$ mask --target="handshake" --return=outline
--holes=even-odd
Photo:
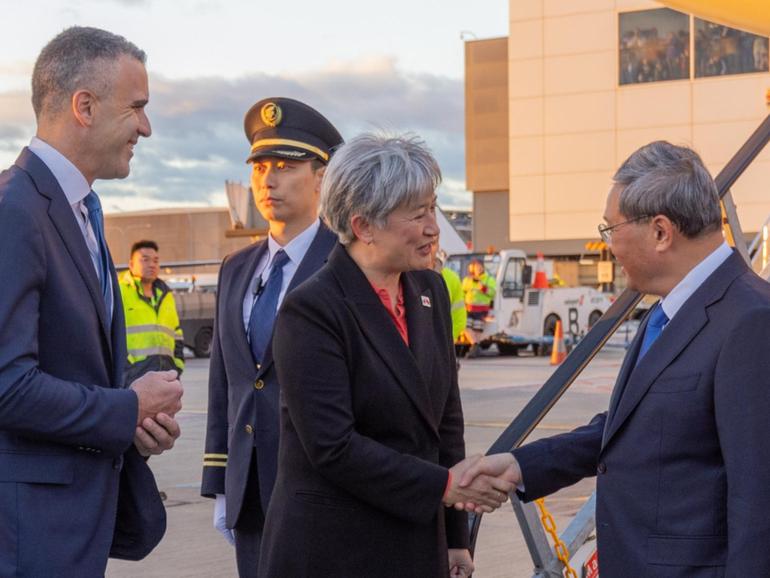
[[[511,453],[503,453],[487,456],[476,455],[468,457],[450,468],[451,481],[443,499],[444,506],[479,514],[492,512],[503,504],[522,481],[521,471],[517,462]]]

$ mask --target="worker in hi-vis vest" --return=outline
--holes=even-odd
[[[464,293],[467,315],[468,336],[471,340],[472,344],[466,357],[474,357],[478,355],[479,349],[478,343],[481,338],[484,328],[485,319],[492,307],[496,293],[496,280],[487,273],[482,263],[477,260],[472,260],[468,266],[468,275],[462,280],[462,289]]]
[[[450,295],[450,302],[453,338],[456,342],[465,329],[467,321],[467,314],[461,282],[459,275],[454,271],[448,267],[442,267],[441,273]]]
[[[127,384],[148,371],[176,369],[180,375],[184,369],[183,344],[183,336],[173,295],[167,284],[158,278],[159,268],[158,244],[150,240],[141,240],[132,245],[129,267],[120,277],[119,281],[126,322],[128,357]]]
[[[447,256],[445,251],[438,248],[438,240],[432,249],[433,257],[433,270],[441,274],[447,288],[449,295],[453,340],[456,342],[465,329],[467,320],[467,315],[461,279],[457,273],[444,265]]]

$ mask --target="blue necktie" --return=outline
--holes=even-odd
[[[249,340],[252,353],[255,363],[259,364],[263,362],[266,348],[272,336],[272,331],[283,281],[283,267],[290,260],[284,250],[280,250],[274,255],[272,267],[267,282],[259,287],[256,294],[256,301],[252,308],[249,320]]]
[[[90,223],[97,241],[99,251],[98,266],[98,274],[107,315],[108,325],[110,325],[112,309],[112,299],[111,286],[109,280],[110,271],[108,251],[104,235],[104,225],[102,209],[100,201],[97,195],[92,191],[84,198],[84,203],[88,211]]]
[[[637,364],[647,352],[653,343],[660,335],[665,325],[669,320],[659,302],[658,302],[650,313],[643,340],[637,359]]]

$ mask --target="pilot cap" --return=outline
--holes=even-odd
[[[326,118],[313,108],[299,101],[283,97],[275,97],[261,100],[252,106],[245,115],[244,127],[247,138],[251,144],[251,152],[246,162],[252,162],[259,157],[268,156],[297,160],[307,160],[318,159],[326,164],[335,150],[344,142],[340,134]]]

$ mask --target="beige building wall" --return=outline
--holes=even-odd
[[[496,192],[486,192],[473,195],[473,209],[474,221],[478,220],[483,226],[473,226],[472,244],[475,251],[498,250],[512,246],[508,237],[509,194],[507,190]]]
[[[466,179],[467,187],[476,193],[507,191],[509,162],[508,145],[508,41],[505,37],[465,42],[465,89]]]
[[[701,155],[715,176],[768,113],[765,93],[770,87],[770,73],[758,73],[619,86],[618,16],[620,12],[664,7],[656,2],[645,0],[509,0],[510,30],[508,45],[509,153],[509,235],[512,243],[595,238],[614,169],[636,148],[658,138],[693,146]],[[766,149],[732,189],[744,231],[757,231],[770,212],[770,150]]]
[[[146,211],[105,214],[105,234],[114,262],[120,266],[128,263],[131,244],[142,239],[150,239],[157,242],[160,250],[161,264],[174,261],[221,260],[228,254],[251,243],[250,237],[227,237],[226,233],[230,227],[229,211],[225,208],[210,208],[166,209]],[[179,269],[176,273],[187,271],[191,269]],[[205,270],[217,270],[214,266]]]
[[[473,226],[472,244],[476,250],[485,250],[490,247],[501,248],[510,246],[508,227],[509,202],[508,183],[509,176],[507,75],[508,71],[508,41],[506,37],[466,42],[465,47],[465,87],[466,187],[473,192],[473,208],[474,222],[484,223],[481,227]]]

